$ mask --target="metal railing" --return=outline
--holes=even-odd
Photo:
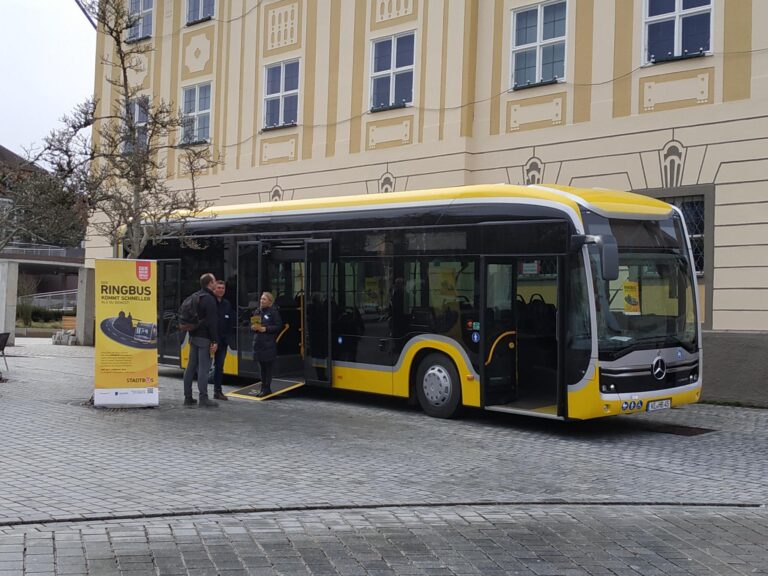
[[[17,304],[26,304],[51,310],[64,311],[71,311],[75,309],[77,302],[77,289],[27,295],[18,297]]]
[[[2,253],[9,254],[18,254],[38,256],[78,257],[84,256],[84,248],[70,248],[52,245],[35,244],[27,243],[14,243],[6,246],[2,249]]]

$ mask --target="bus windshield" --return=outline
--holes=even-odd
[[[592,232],[612,234],[616,239],[619,251],[619,276],[616,280],[606,281],[600,277],[599,251],[590,249],[595,285],[599,355],[602,360],[613,360],[633,351],[657,348],[680,347],[692,353],[697,349],[697,314],[693,283],[694,276],[688,256],[682,225],[676,217],[660,221],[603,219],[590,227]]]

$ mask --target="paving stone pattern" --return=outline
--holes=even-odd
[[[0,536],[0,574],[29,574],[170,575],[180,574],[263,575],[545,575],[730,575],[765,574],[768,566],[768,515],[761,509],[649,507],[539,506],[495,506],[325,511],[212,516],[161,521],[84,523],[32,530],[27,527]]]
[[[92,349],[53,346],[22,340],[11,352],[9,381],[0,387],[0,576],[37,574],[764,574],[768,569],[768,483],[768,410],[700,405],[655,414],[570,424],[473,411],[454,421],[433,420],[401,401],[323,390],[300,391],[275,402],[230,401],[216,409],[182,408],[179,372],[162,370],[159,409],[108,410],[82,406],[93,384]],[[713,430],[697,436],[671,435],[672,426],[695,426]]]

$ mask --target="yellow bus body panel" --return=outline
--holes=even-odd
[[[375,370],[345,366],[338,366],[334,365],[332,368],[332,388],[387,395],[392,395],[392,372],[389,370]]]
[[[424,340],[412,344],[408,349],[401,363],[401,368],[393,376],[393,395],[407,397],[409,393],[409,381],[413,359],[422,350],[431,349],[441,352],[448,356],[455,363],[461,384],[462,398],[462,404],[466,406],[480,407],[480,387],[479,380],[474,376],[475,372],[473,368],[467,365],[463,357],[455,347],[445,342],[433,340]]]
[[[227,354],[224,365],[224,374],[233,375],[238,375],[238,358],[237,351],[230,348],[228,348]],[[189,353],[190,347],[188,339],[185,339],[180,351],[180,364],[181,368],[186,368],[189,360]]]
[[[595,370],[595,375],[586,386],[577,391],[568,391],[568,418],[584,420],[612,415],[640,413],[645,411],[645,407],[649,401],[671,398],[671,406],[675,407],[698,402],[700,398],[701,386],[683,392],[673,393],[662,390],[658,391],[657,397],[649,398],[644,393],[643,408],[622,410],[623,402],[631,400],[631,394],[627,394],[624,398],[618,400],[604,399],[599,390],[599,368]]]
[[[463,357],[457,350],[455,346],[439,341],[424,340],[411,345],[402,359],[398,370],[376,370],[334,365],[332,371],[332,387],[340,389],[402,397],[409,397],[410,384],[409,379],[414,358],[421,350],[432,350],[442,352],[454,362],[461,382],[462,398],[462,405],[480,407],[480,389],[478,380],[474,376],[474,370],[466,364]]]
[[[247,204],[220,206],[212,206],[198,213],[195,218],[208,218],[218,216],[244,216],[261,214],[298,212],[316,210],[329,210],[353,207],[363,209],[369,207],[415,203],[446,201],[459,199],[516,198],[523,200],[535,200],[546,201],[568,207],[579,215],[578,203],[574,199],[560,193],[552,186],[550,191],[543,187],[531,187],[512,185],[493,184],[415,191],[404,191],[393,194],[359,195],[340,196],[280,201],[281,202]],[[575,196],[581,196],[584,190],[574,188],[566,191]]]
[[[668,203],[643,195],[629,192],[606,189],[587,189],[556,185],[545,186],[553,190],[557,190],[577,196],[598,210],[615,215],[628,214],[665,217],[671,214],[672,208]]]

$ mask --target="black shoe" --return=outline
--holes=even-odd
[[[218,402],[216,402],[207,398],[201,398],[200,401],[200,407],[212,408],[217,407],[219,406]]]
[[[184,401],[183,405],[187,407],[196,405],[197,404],[197,400],[191,397],[189,397],[184,399]]]
[[[215,392],[213,397],[217,400],[227,401],[230,399],[225,395],[222,393],[224,392]]]
[[[272,392],[270,388],[265,388],[267,389],[262,389],[259,394],[260,397],[263,397],[268,396],[272,394]]]

